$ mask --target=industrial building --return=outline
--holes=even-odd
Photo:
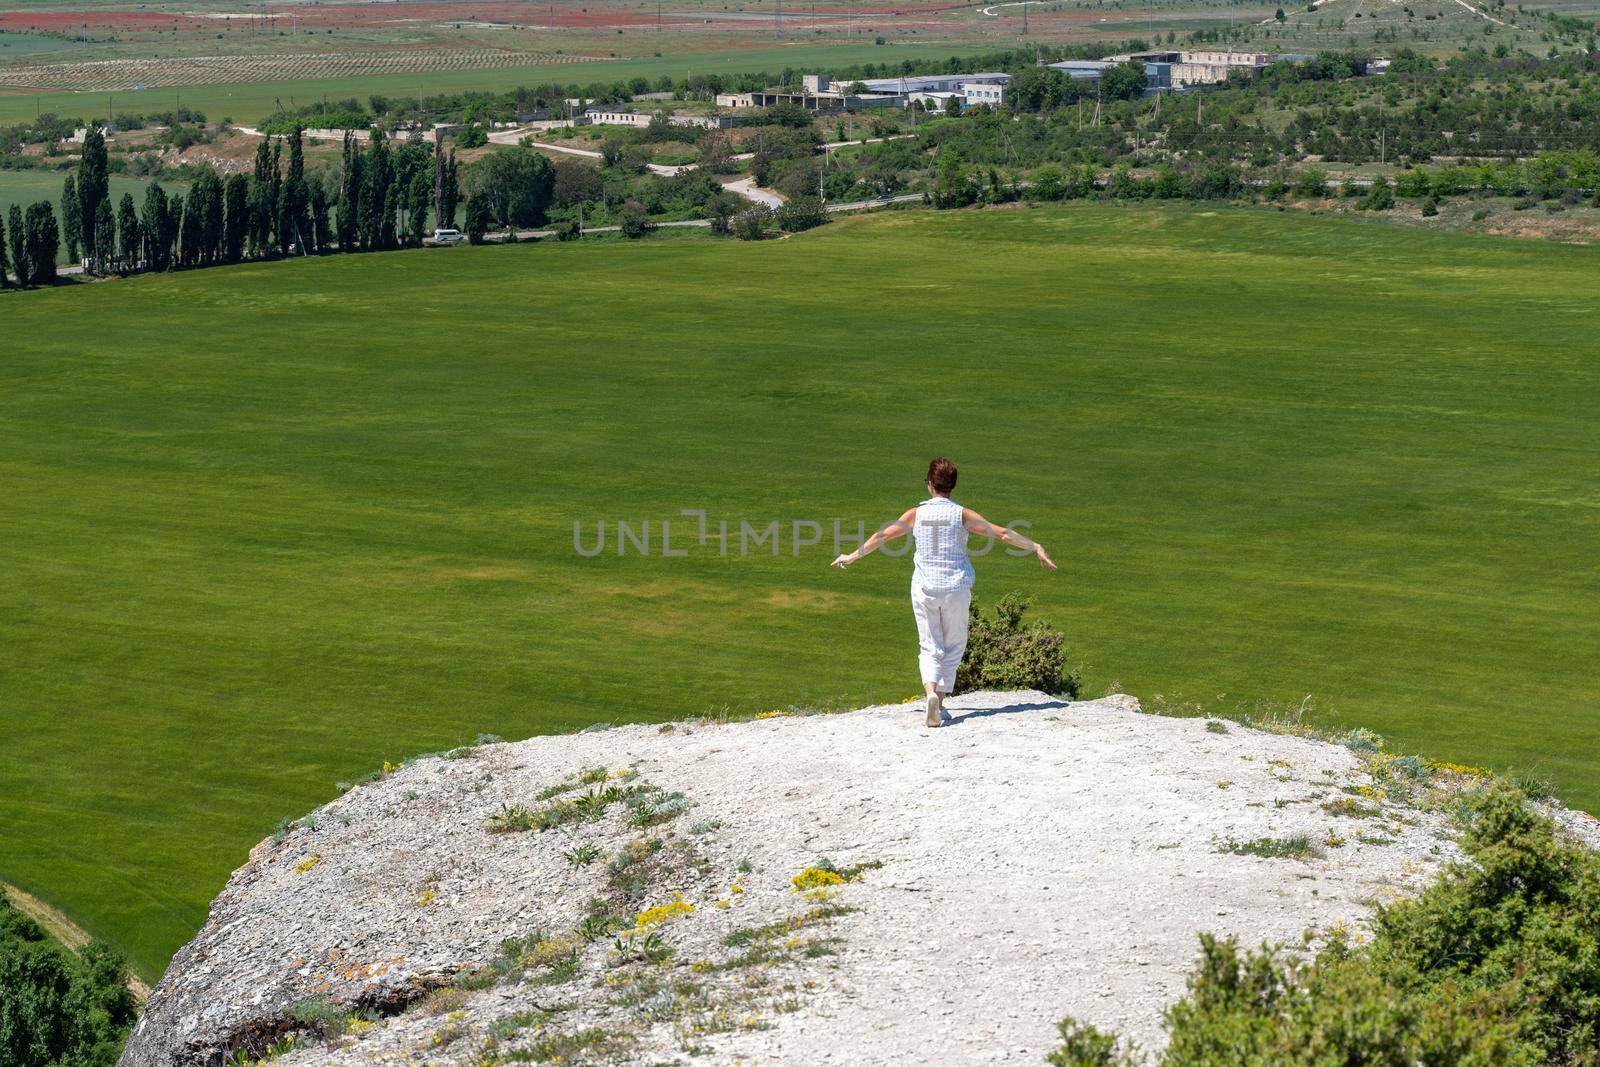
[[[643,127],[649,125],[656,113],[635,111],[612,105],[597,105],[586,108],[583,114],[583,122],[594,125],[617,125]],[[732,125],[732,119],[703,115],[667,114],[668,123],[676,126],[704,128],[708,129],[725,128]]]
[[[1104,71],[1118,65],[1108,60],[1069,60],[1048,64],[1051,68],[1061,71],[1074,80],[1094,81],[1099,79]]]
[[[1096,61],[1072,60],[1055,63],[1049,65],[1077,80],[1096,80],[1110,67],[1129,62],[1137,62],[1145,67],[1147,90],[1160,91],[1223,83],[1236,70],[1255,74],[1276,62],[1293,60],[1301,57],[1261,52],[1211,51],[1190,50],[1186,51],[1158,51],[1108,56]]]
[[[720,94],[715,98],[718,106],[734,108],[769,107],[780,104],[792,104],[812,111],[825,112],[890,107],[904,108],[913,101],[921,101],[932,110],[943,110],[948,99],[958,96],[967,107],[979,104],[999,106],[1005,101],[1005,89],[1011,78],[1009,74],[994,72],[837,81],[827,74],[804,74],[799,90],[777,89]]]

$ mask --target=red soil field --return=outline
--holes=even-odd
[[[233,13],[233,18],[198,18],[193,15],[133,10],[57,11],[0,11],[0,31],[25,32],[32,30],[71,32],[88,28],[89,33],[194,31],[212,33],[262,19],[296,23],[303,28],[351,29],[420,22],[467,23],[475,21],[501,24],[609,28],[656,24],[657,14],[646,4],[506,2],[457,3],[423,0],[411,3],[264,6],[258,13]],[[861,4],[847,9],[852,18],[924,16],[967,6],[942,0],[926,2]],[[703,24],[704,17],[723,22],[714,11],[704,15],[663,12],[662,22]],[[818,18],[846,18],[846,9],[832,3],[816,13]],[[802,18],[803,4],[795,11],[794,18]]]
[[[158,12],[123,11],[62,12],[56,11],[0,11],[0,29],[9,32],[26,32],[31,29],[65,32],[80,30],[87,25],[91,31],[169,31],[175,27],[186,29],[213,28],[216,21]]]

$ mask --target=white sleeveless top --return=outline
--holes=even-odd
[[[931,593],[946,593],[972,587],[976,577],[967,553],[968,534],[963,521],[963,506],[947,498],[933,498],[918,505],[912,533],[915,543],[913,589]]]

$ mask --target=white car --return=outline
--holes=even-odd
[[[440,228],[435,230],[433,234],[433,241],[440,244],[453,244],[464,240],[465,236],[457,229]]]

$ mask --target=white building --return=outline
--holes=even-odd
[[[657,113],[636,111],[616,106],[599,105],[588,108],[584,113],[583,120],[592,125],[616,125],[638,127],[647,127]],[[668,114],[667,119],[670,124],[677,126],[713,129],[728,125],[726,121],[710,116],[696,115]]]
[[[805,74],[799,90],[772,88],[754,92],[719,94],[716,99],[717,106],[732,108],[769,107],[781,104],[791,104],[818,112],[887,107],[903,107],[912,102],[921,102],[930,110],[944,110],[948,99],[955,97],[968,107],[982,104],[997,108],[1004,103],[1011,75],[999,72],[981,72],[973,74],[928,75],[885,78],[843,80],[824,74]]]
[[[919,91],[909,92],[907,99],[914,104],[922,104],[925,111],[942,112],[947,110],[952,99],[963,99],[962,94],[950,91]]]
[[[906,95],[921,92],[946,92],[961,93],[965,84],[978,84],[1006,86],[1012,77],[1004,73],[985,72],[973,74],[960,74],[867,79],[860,82],[871,93]]]
[[[1273,53],[1251,52],[1186,50],[1178,53],[1178,57],[1172,68],[1173,83],[1180,85],[1215,84],[1225,81],[1235,69],[1256,73],[1275,62],[1277,57]]]
[[[959,90],[964,98],[965,106],[969,108],[981,104],[996,108],[1004,104],[1006,87],[1004,83],[976,82],[963,82]]]
[[[1184,51],[1163,51],[1109,56],[1097,61],[1072,60],[1054,63],[1049,66],[1079,80],[1097,80],[1109,69],[1121,63],[1138,62],[1145,66],[1148,89],[1164,89],[1223,83],[1236,70],[1257,73],[1285,57],[1272,53],[1217,50],[1188,50]]]

